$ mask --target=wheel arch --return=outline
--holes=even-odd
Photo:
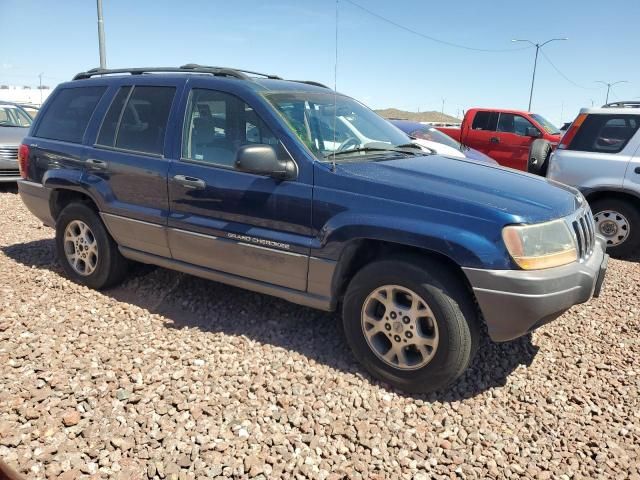
[[[347,288],[356,273],[366,265],[377,260],[403,254],[413,254],[419,256],[425,256],[437,262],[454,273],[467,290],[476,305],[476,309],[479,311],[472,287],[462,269],[452,258],[440,252],[430,249],[406,245],[383,240],[364,238],[353,240],[346,245],[341,255],[334,273],[332,283],[332,292],[336,305],[341,303]]]
[[[640,194],[621,189],[607,188],[595,189],[584,192],[585,197],[590,204],[605,198],[615,198],[615,199],[627,201],[636,207],[640,212]]]

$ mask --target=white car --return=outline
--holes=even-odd
[[[632,255],[640,249],[640,107],[640,101],[611,103],[600,108],[584,108],[568,129],[550,158],[547,173],[547,178],[579,188],[592,208],[597,233],[605,237],[608,253],[614,256],[624,257]]]
[[[433,151],[437,154],[449,157],[464,159],[469,159],[490,164],[499,165],[496,161],[481,152],[471,148],[464,146],[454,139],[430,125],[422,124],[418,122],[403,120],[389,120],[389,122],[411,137],[413,142],[429,150]]]

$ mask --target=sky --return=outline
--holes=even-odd
[[[607,87],[594,82],[628,80],[612,88],[610,99],[640,99],[640,63],[635,60],[640,49],[640,38],[636,27],[640,19],[640,2],[636,0],[488,1],[469,0],[445,1],[410,0],[338,0],[338,39],[337,90],[376,108],[393,107],[412,111],[441,110],[455,116],[472,107],[527,109],[535,49],[510,42],[516,37],[541,43],[550,38],[568,37],[568,41],[551,42],[542,49],[556,69],[543,56],[539,56],[532,110],[559,124],[573,119],[581,107],[604,104]],[[336,0],[103,0],[107,61],[109,68],[141,66],[178,66],[187,62],[241,68],[275,74],[287,78],[315,80],[333,86],[336,48]],[[94,0],[0,0],[0,31],[4,32],[0,48],[0,84],[37,86],[39,73],[43,73],[43,83],[50,86],[69,79],[76,73],[99,65],[96,6]],[[425,37],[476,49],[507,51],[487,52],[460,48]],[[376,14],[368,13],[353,2]]]

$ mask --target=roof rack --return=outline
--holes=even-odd
[[[290,81],[298,83],[302,83],[305,84],[319,87],[323,88],[330,89],[328,86],[319,82],[306,80],[288,80]]]
[[[640,101],[636,100],[631,100],[633,101],[618,101],[610,103],[608,103],[602,106],[602,108],[640,108]]]
[[[139,68],[106,69],[96,68],[76,74],[73,78],[73,80],[87,79],[96,76],[116,74],[124,74],[139,75],[147,73],[195,73],[208,74],[216,76],[222,76],[246,80],[251,78],[246,74],[262,76],[271,79],[282,79],[274,75],[264,74],[247,70],[210,66],[204,66],[196,64],[186,64],[179,67],[161,67]]]

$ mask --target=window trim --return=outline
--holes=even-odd
[[[267,126],[282,148],[288,157],[288,160],[294,163],[296,172],[295,177],[284,181],[296,181],[299,175],[299,167],[298,163],[275,130],[266,122],[251,103],[238,95],[224,90],[201,86],[189,86],[186,93],[186,101],[184,105],[184,116],[181,123],[178,161],[183,163],[221,169],[263,178],[272,178],[268,175],[260,175],[249,172],[244,172],[234,167],[202,160],[187,158],[183,156],[185,137],[185,127],[189,113],[192,112],[191,98],[194,90],[204,90],[219,93],[233,97],[251,108],[254,112],[257,118],[266,126]]]
[[[131,84],[129,85],[121,85],[117,87],[115,93],[112,98],[101,120],[100,125],[97,131],[96,138],[93,144],[94,147],[99,146],[112,148],[115,144],[122,116],[123,116],[124,108],[126,105],[135,86]],[[130,88],[129,92],[124,102],[115,128],[114,135],[114,145],[111,146],[98,143],[98,141],[106,119],[119,93],[123,88]]]

